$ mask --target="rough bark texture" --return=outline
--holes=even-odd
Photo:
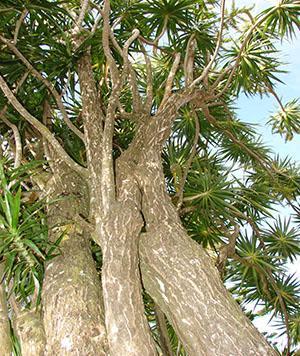
[[[103,294],[105,306],[105,316],[108,338],[110,354],[115,356],[138,355],[156,355],[157,353],[144,312],[144,307],[142,298],[140,277],[138,255],[138,244],[140,233],[144,223],[140,211],[140,192],[127,164],[119,164],[118,171],[122,172],[118,176],[118,201],[115,203],[107,220],[102,222],[104,231],[100,234],[102,237],[103,265],[102,274]]]
[[[243,356],[248,355],[276,355],[264,339],[247,318],[222,284],[217,271],[210,259],[200,247],[190,239],[180,227],[171,227],[167,224],[148,234],[145,234],[140,244],[140,250],[142,258],[141,266],[144,285],[147,291],[168,317],[189,355]]]
[[[0,346],[1,354],[4,356],[9,356],[11,353],[10,327],[9,322],[7,303],[5,288],[3,281],[1,284],[3,272],[3,266],[1,262],[0,264]]]
[[[50,238],[54,240],[64,233],[60,246],[61,254],[48,263],[46,270],[42,297],[44,316],[44,321],[47,344],[45,354],[50,356],[57,355],[105,355],[106,344],[105,331],[102,318],[103,314],[100,284],[90,250],[88,235],[74,222],[79,220],[79,214],[87,215],[88,211],[86,201],[88,194],[86,187],[80,179],[65,168],[59,170],[59,175],[55,174],[50,186],[50,196],[61,199],[54,204],[50,204],[48,215],[49,223],[53,227],[50,232]]]
[[[104,262],[102,272],[103,295],[105,306],[105,317],[108,336],[110,355],[120,355],[124,356],[128,355],[156,355],[156,351],[144,313],[144,308],[141,293],[141,289],[138,262],[138,240],[139,232],[143,223],[139,214],[135,211],[125,204],[118,204],[115,209],[117,215],[107,224],[110,228],[106,235],[106,242],[102,244],[103,248],[103,258]],[[113,230],[119,232],[114,235]]]
[[[21,347],[21,351],[23,356],[43,356],[45,348],[46,343],[45,334],[42,321],[40,312],[34,309],[30,310],[25,309],[19,313],[16,317],[14,321],[14,329],[19,340]]]
[[[102,124],[103,126],[103,114],[100,107],[99,96],[97,95],[97,91],[92,69],[90,52],[86,51],[78,61],[78,73],[82,97],[82,114],[86,147],[87,163],[89,171],[90,200],[90,216],[94,215],[95,211],[99,211],[100,206],[98,198],[101,194],[99,180],[101,176],[101,142],[103,131]]]
[[[88,50],[78,61],[78,71],[82,96],[84,126],[87,151],[87,160],[90,177],[89,181],[90,195],[91,217],[95,217],[97,236],[96,240],[102,247],[103,258],[102,279],[105,314],[105,321],[110,355],[114,356],[125,355],[156,355],[156,350],[144,312],[144,307],[141,294],[141,287],[138,262],[138,239],[143,223],[142,217],[138,209],[139,195],[132,186],[125,183],[129,176],[119,177],[119,198],[117,202],[114,198],[114,191],[112,159],[107,159],[105,153],[111,156],[110,148],[113,131],[113,108],[115,104],[109,105],[105,118],[100,108],[101,103],[98,96],[92,70],[90,54]],[[105,122],[104,131],[101,129]]]
[[[143,154],[145,163],[140,169],[140,182],[143,192],[143,211],[147,225],[147,232],[141,240],[140,245],[141,266],[143,281],[147,291],[166,315],[172,324],[189,355],[215,355],[219,356],[256,355],[276,355],[273,350],[244,314],[225,288],[214,265],[201,247],[189,238],[181,225],[176,211],[165,191],[165,186],[163,172],[160,157],[156,152],[149,150]]]

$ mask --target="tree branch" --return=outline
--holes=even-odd
[[[20,166],[22,158],[22,147],[21,136],[17,127],[17,126],[12,123],[7,119],[5,117],[8,107],[6,104],[0,113],[0,118],[13,132],[14,139],[15,143],[15,151],[14,164],[14,168],[18,168]],[[26,79],[29,73],[25,73],[18,83],[16,87],[13,91],[13,92],[17,93],[19,89],[22,85]]]
[[[88,8],[89,4],[89,0],[81,0],[81,6],[79,15],[77,19],[76,18],[75,32],[76,34],[80,31],[82,27],[82,23],[84,19],[84,17]]]
[[[278,9],[275,7],[270,10],[270,11],[260,18],[257,22],[252,25],[246,34],[245,38],[241,45],[239,52],[234,64],[231,68],[231,71],[224,87],[221,91],[221,92],[214,96],[213,98],[215,99],[221,97],[226,91],[229,87],[232,81],[234,75],[239,64],[243,54],[243,50],[244,50],[253,33],[259,25],[263,23],[268,17],[268,16]],[[216,89],[216,84],[214,84],[212,88],[212,89]],[[217,77],[216,83],[219,83],[219,79]],[[224,73],[219,74],[222,76],[223,74]]]
[[[110,2],[109,0],[105,0],[104,2],[104,6],[102,11],[103,21],[103,28],[102,41],[104,53],[108,63],[112,78],[113,82],[113,84],[116,83],[119,77],[119,71],[117,67],[116,63],[112,55],[109,44],[109,41],[111,30],[109,22],[110,6]]]
[[[54,98],[66,124],[72,132],[73,131],[84,143],[84,135],[70,120],[67,113],[64,105],[61,99],[60,95],[56,90],[52,83],[48,79],[43,77],[41,73],[36,70],[33,66],[16,47],[12,42],[0,35],[0,41],[7,45],[10,50],[21,60],[33,75],[45,85]]]
[[[146,65],[147,80],[146,99],[144,104],[145,106],[145,111],[149,113],[150,115],[151,111],[153,98],[153,83],[152,70],[152,66],[151,61],[141,40],[140,39],[140,44],[144,57]]]
[[[14,139],[15,143],[15,149],[14,164],[14,168],[18,168],[20,166],[22,158],[22,148],[21,137],[18,129],[17,126],[12,123],[7,119],[6,120],[5,115],[7,110],[7,106],[6,106],[1,110],[0,115],[0,120],[2,120],[13,132]]]
[[[20,29],[23,22],[28,13],[28,10],[26,9],[24,9],[21,14],[21,15],[16,24],[14,35],[13,43],[15,46],[17,42]]]
[[[196,35],[192,34],[188,41],[186,51],[184,62],[184,67],[185,83],[186,87],[190,85],[192,83],[193,79],[194,62],[195,50],[196,43],[195,40],[195,36]]]
[[[172,89],[174,78],[178,69],[180,62],[181,55],[180,53],[176,53],[175,56],[175,58],[168,76],[165,87],[165,91],[162,102],[161,103],[159,108],[159,112],[162,109],[170,96],[172,92]]]
[[[34,128],[38,130],[41,135],[46,138],[48,142],[49,142],[60,157],[70,168],[80,174],[81,176],[86,177],[87,175],[87,170],[83,167],[79,165],[68,155],[45,125],[44,125],[37,119],[28,112],[17,99],[12,92],[1,75],[0,76],[0,87],[6,97],[10,103],[23,118],[31,124]]]
[[[216,58],[219,51],[222,40],[223,29],[224,25],[225,3],[225,0],[222,0],[221,7],[221,18],[220,27],[218,35],[216,47],[213,55],[207,66],[204,69],[201,75],[197,78],[194,81],[191,85],[194,86],[203,80],[207,77],[212,66]]]
[[[270,176],[273,177],[273,173],[261,157],[253,151],[248,148],[244,143],[239,140],[228,130],[222,128],[218,122],[214,117],[211,113],[210,115],[209,108],[206,106],[202,106],[201,108],[204,115],[208,121],[209,122],[215,127],[221,129],[224,134],[232,140],[232,141],[243,149],[253,158],[256,159],[263,169],[267,171]]]
[[[164,356],[173,356],[172,348],[170,342],[168,332],[165,315],[164,314],[156,303],[155,303],[154,307],[154,311],[157,324],[157,327],[159,335],[160,345],[163,355]]]

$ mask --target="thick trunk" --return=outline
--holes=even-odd
[[[79,214],[88,215],[88,208],[86,202],[88,195],[87,189],[81,180],[69,172],[66,167],[60,167],[59,174],[55,174],[49,185],[50,189],[49,196],[55,198],[60,198],[55,204],[49,204],[48,218],[49,223],[52,227],[50,231],[50,239],[53,241],[63,234],[62,240],[60,244],[60,255],[56,257],[47,264],[43,288],[42,299],[44,313],[43,317],[47,343],[45,354],[50,356],[55,355],[105,355],[106,341],[104,324],[102,319],[103,313],[100,283],[90,249],[89,236],[80,228],[80,224],[76,223],[79,218]]]
[[[252,355],[276,355],[261,335],[250,322],[222,284],[217,270],[210,259],[199,245],[190,239],[179,225],[162,224],[157,229],[144,235],[140,243],[141,267],[144,285],[147,291],[167,316],[189,355],[193,356],[205,355],[228,356],[233,355],[237,356]]]
[[[250,322],[225,288],[220,278],[217,270],[203,249],[187,235],[181,224],[177,213],[165,191],[164,177],[159,153],[149,150],[144,153],[142,163],[139,169],[139,181],[142,188],[143,200],[143,213],[145,218],[147,231],[141,240],[140,245],[141,268],[144,285],[147,291],[169,319],[190,356],[213,355],[219,356],[240,355],[276,355],[273,350]]]
[[[64,235],[61,245],[61,255],[52,260],[47,266],[44,284],[43,293],[44,322],[47,341],[47,346],[45,355],[105,355],[105,332],[101,315],[103,311],[101,307],[101,298],[99,286],[99,282],[97,274],[88,244],[87,236],[75,231],[70,231]],[[73,225],[70,229],[74,229]]]
[[[4,264],[0,263],[0,344],[1,354],[4,356],[9,356],[11,353],[12,348],[11,344],[10,333],[10,327],[8,313],[7,302],[5,288],[4,284],[2,280],[3,270],[3,265]]]
[[[41,315],[39,311],[35,310],[34,306],[32,310],[26,309],[18,313],[14,321],[14,329],[19,340],[21,348],[22,356],[43,356],[46,342],[45,338],[45,334],[41,318]]]
[[[119,201],[115,201],[109,206],[111,202],[104,199],[107,195],[111,198],[107,190],[114,190],[112,179],[113,174],[111,165],[112,161],[108,160],[103,155],[108,147],[102,131],[102,126],[105,120],[105,129],[111,124],[108,111],[105,118],[100,108],[101,103],[97,94],[95,82],[93,78],[92,63],[88,49],[78,62],[78,72],[82,96],[83,111],[82,109],[87,152],[87,161],[90,174],[89,184],[90,194],[91,218],[95,217],[97,234],[96,240],[101,246],[103,254],[102,282],[103,288],[103,296],[105,311],[105,323],[110,355],[114,356],[125,355],[155,355],[156,351],[144,313],[138,264],[138,240],[143,221],[137,207],[135,192],[129,192],[134,195],[126,202],[127,195],[121,179],[118,189],[121,196]]]
[[[109,345],[110,355],[116,356],[143,355],[156,355],[156,351],[144,313],[144,308],[141,293],[141,287],[138,263],[138,236],[143,223],[139,213],[125,204],[118,204],[116,207],[116,217],[110,221],[109,226],[113,226],[117,234],[108,232],[106,242],[102,243],[103,249],[103,260],[104,262],[102,272],[103,295],[105,306],[105,321],[107,332]]]
[[[105,307],[105,319],[109,345],[110,355],[114,356],[147,355],[151,356],[157,354],[155,345],[152,339],[149,327],[145,315],[141,287],[138,254],[138,245],[141,230],[144,224],[140,210],[140,193],[129,166],[125,164],[118,164],[118,201],[113,205],[107,221],[102,221],[103,229],[102,237],[103,265],[102,273],[103,295]]]

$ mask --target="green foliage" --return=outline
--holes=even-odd
[[[26,303],[30,303],[29,297],[34,291],[36,287],[36,282],[42,283],[43,271],[43,264],[47,257],[47,251],[50,245],[47,239],[47,227],[43,210],[45,203],[43,200],[30,204],[22,202],[22,187],[20,183],[20,179],[24,178],[24,169],[29,169],[37,164],[30,164],[20,169],[10,170],[8,162],[0,162],[1,195],[0,198],[0,253],[1,259],[4,263],[4,276],[10,288],[10,293],[14,293],[17,297],[21,299]]]
[[[300,106],[297,100],[293,100],[287,103],[284,107],[281,108],[279,112],[273,114],[268,122],[272,127],[272,133],[278,133],[282,136],[285,137],[285,141],[291,141],[295,134],[300,134]]]
[[[296,227],[290,227],[290,219],[282,221],[280,216],[277,222],[276,220],[274,226],[268,224],[269,228],[264,231],[262,235],[267,248],[268,253],[272,255],[276,256],[281,259],[287,259],[292,261],[299,255],[300,251],[300,235]]]

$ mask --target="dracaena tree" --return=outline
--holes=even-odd
[[[275,91],[283,70],[277,48],[281,40],[295,36],[299,27],[300,1],[283,0],[255,16],[249,8],[227,7],[225,1],[157,0],[100,1],[2,0],[0,6],[0,136],[1,142],[0,187],[0,341],[1,355],[109,355],[114,356],[139,355],[277,355],[275,339],[267,341],[248,320],[268,314],[279,324],[274,334],[285,334],[287,342],[282,354],[291,355],[296,350],[300,332],[299,309],[299,282],[285,267],[299,256],[299,167],[288,158],[281,158],[265,146],[253,126],[239,120],[235,112],[236,101],[240,94],[270,96],[278,103],[279,111],[270,118],[272,129],[288,140],[300,132],[299,104],[296,100],[283,104]],[[280,204],[291,207],[291,220],[276,217]]]

